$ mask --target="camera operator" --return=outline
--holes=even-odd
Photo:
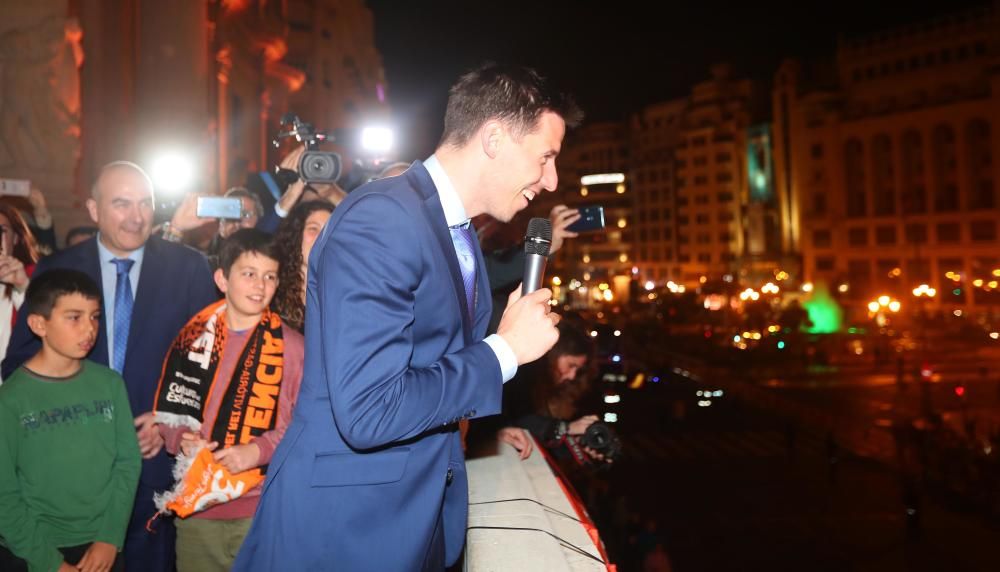
[[[257,225],[258,229],[271,233],[275,232],[282,219],[286,218],[293,207],[300,202],[306,202],[314,200],[326,200],[336,207],[348,193],[335,183],[307,183],[299,178],[288,185],[273,209],[266,214]],[[306,145],[300,145],[282,159],[279,168],[298,174],[298,168],[303,154],[306,150]],[[268,187],[278,188],[278,183],[270,173],[260,173]]]
[[[504,410],[515,426],[529,430],[558,461],[574,459],[577,464],[600,466],[612,462],[613,458],[587,445],[587,434],[598,429],[594,424],[599,420],[595,414],[579,415],[591,388],[593,351],[591,340],[581,328],[566,320],[558,325],[560,335],[557,343],[543,358],[523,369],[505,390]]]

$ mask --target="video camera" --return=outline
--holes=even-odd
[[[287,113],[279,120],[283,130],[278,133],[271,143],[278,148],[282,139],[293,137],[298,141],[304,144],[306,150],[303,154],[297,167],[297,172],[277,167],[275,173],[276,177],[282,185],[286,187],[301,178],[305,183],[334,183],[341,177],[342,163],[340,155],[334,152],[318,150],[320,143],[334,140],[325,132],[316,130],[311,124],[304,122],[294,113]]]
[[[304,122],[295,113],[287,113],[281,119],[280,124],[283,128],[271,142],[276,147],[280,146],[281,140],[291,137],[304,144],[306,150],[303,154],[295,171],[275,167],[275,176],[284,188],[300,179],[306,183],[327,184],[336,183],[346,191],[350,191],[371,179],[388,161],[386,155],[391,145],[391,131],[368,128],[360,132],[360,137],[353,137],[350,130],[338,130],[338,138],[329,132],[316,130],[312,124]],[[352,151],[357,150],[357,158],[352,162],[350,170],[344,178],[342,157],[336,152],[319,150],[320,143],[335,142],[345,144]]]
[[[615,432],[606,424],[602,422],[594,422],[588,427],[583,435],[575,436],[564,435],[562,442],[564,442],[572,457],[580,466],[602,469],[609,468],[611,464],[620,458],[622,453],[622,444]],[[585,446],[604,458],[600,461],[592,457],[582,450]]]

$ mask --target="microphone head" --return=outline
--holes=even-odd
[[[552,225],[550,220],[546,218],[536,217],[529,220],[525,240],[525,254],[537,254],[543,256],[548,256],[551,244],[552,236]]]

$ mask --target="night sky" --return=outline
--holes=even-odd
[[[532,65],[574,94],[591,120],[623,119],[643,105],[688,94],[692,85],[707,78],[710,64],[729,61],[737,76],[769,82],[783,56],[814,58],[832,57],[838,34],[854,35],[983,4],[983,0],[950,0],[946,2],[919,2],[899,0],[778,3],[750,2],[720,4],[704,0],[627,2],[552,0],[502,0],[493,2],[436,0],[367,0],[375,18],[376,45],[382,56],[388,83],[388,95],[400,141],[399,159],[412,160],[430,155],[440,133],[448,86],[463,72],[487,60]]]

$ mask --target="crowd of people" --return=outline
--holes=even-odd
[[[470,419],[500,414],[503,385],[562,339],[534,393],[535,372],[523,371],[517,383],[525,408],[496,436],[530,456],[532,443],[520,425],[551,441],[555,433],[580,434],[596,418],[576,415],[572,403],[585,382],[590,343],[551,312],[547,288],[520,297],[518,253],[483,253],[470,219],[484,216],[506,223],[540,193],[556,189],[555,160],[565,131],[582,117],[574,103],[531,69],[488,64],[462,77],[451,90],[442,143],[427,161],[391,165],[379,179],[349,194],[335,185],[291,184],[272,208],[243,186],[224,193],[241,201],[240,218],[213,220],[196,216],[196,195],[186,196],[167,223],[154,226],[154,185],[139,165],[119,160],[101,169],[85,206],[95,226],[72,229],[60,251],[42,193],[34,188],[27,207],[0,202],[0,375],[0,570],[148,570],[399,569],[442,569],[457,559],[463,545],[467,502],[461,427]],[[552,211],[554,251],[573,234],[566,229],[580,215],[561,205]],[[489,303],[498,289],[514,290],[501,308]],[[302,148],[283,158],[282,167],[295,170]]]

